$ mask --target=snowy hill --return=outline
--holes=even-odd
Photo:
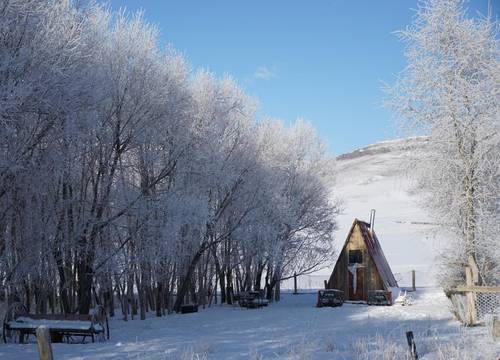
[[[409,272],[413,269],[417,271],[417,282],[421,285],[429,285],[434,283],[435,263],[433,248],[437,245],[437,240],[433,235],[433,227],[425,224],[430,221],[429,217],[419,205],[417,195],[411,193],[410,181],[406,172],[409,157],[414,149],[424,147],[426,143],[426,138],[411,138],[407,139],[380,142],[338,157],[338,172],[336,188],[336,193],[344,199],[344,213],[339,219],[339,228],[337,232],[338,246],[341,247],[354,218],[369,220],[370,209],[376,209],[375,229],[389,263],[397,279],[401,278],[402,285],[408,284]]]
[[[434,250],[439,244],[440,239],[435,234],[435,228],[428,224],[431,220],[418,203],[418,195],[411,192],[410,180],[407,175],[409,157],[415,149],[425,147],[426,137],[415,137],[381,142],[338,156],[336,182],[333,186],[335,194],[343,200],[344,213],[339,217],[339,227],[336,233],[336,248],[340,251],[354,218],[369,221],[370,209],[376,209],[375,229],[389,263],[401,287],[410,285],[411,270],[416,270],[417,286],[434,285],[436,271]],[[330,267],[321,271],[316,275],[305,277],[298,283],[304,288],[321,287],[323,282],[333,269],[334,260]]]

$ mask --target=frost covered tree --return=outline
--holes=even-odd
[[[463,0],[425,0],[420,3],[413,25],[397,34],[407,45],[406,54],[408,65],[394,86],[387,89],[392,98],[389,104],[404,120],[405,125],[412,130],[429,136],[429,147],[418,156],[419,160],[416,164],[416,176],[425,198],[424,203],[440,223],[447,224],[452,242],[443,253],[443,285],[450,286],[463,281],[464,268],[471,258],[479,264],[481,281],[488,284],[498,282],[500,266],[497,239],[500,211],[500,171],[498,157],[500,153],[500,52],[496,23],[489,17],[468,18]]]
[[[93,3],[77,8],[69,1],[0,1],[0,235],[0,301],[21,301],[38,312],[86,313],[97,303],[105,305],[112,316],[118,302],[125,320],[154,309],[159,317],[178,308],[184,303],[194,301],[203,305],[219,301],[231,303],[235,292],[266,287],[269,293],[279,293],[279,282],[294,271],[306,272],[321,266],[330,252],[337,211],[326,182],[332,167],[322,144],[310,127],[300,123],[288,129],[273,121],[259,123],[255,115],[256,103],[228,75],[220,79],[205,71],[192,74],[186,61],[172,49],[158,48],[158,32],[138,14],[115,13]]]
[[[325,155],[324,145],[318,138],[313,128],[301,119],[288,129],[277,123],[265,123],[261,125],[263,136],[267,138],[267,158],[274,171],[275,201],[268,203],[273,209],[269,209],[272,232],[268,234],[265,283],[269,299],[272,291],[276,285],[279,299],[279,284],[281,280],[292,277],[294,273],[305,274],[315,271],[332,257],[332,238],[336,225],[332,214],[336,215],[340,212],[339,204],[331,193],[328,185],[333,174],[332,159]]]

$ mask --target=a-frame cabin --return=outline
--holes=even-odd
[[[377,291],[384,291],[391,305],[396,297],[392,294],[396,291],[398,285],[383,252],[373,228],[374,216],[372,212],[372,217],[371,224],[355,219],[348,234],[347,238],[340,254],[330,278],[325,288],[342,290],[344,293],[344,299],[351,301],[364,301],[368,302],[370,293],[374,293]]]

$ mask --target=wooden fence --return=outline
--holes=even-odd
[[[478,269],[474,259],[471,257],[469,260],[469,266],[465,267],[466,285],[456,287],[445,292],[452,302],[455,314],[461,322],[468,326],[473,326],[484,323],[490,318],[500,315],[500,287],[494,286],[487,286],[479,285],[479,280]]]

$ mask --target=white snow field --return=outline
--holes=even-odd
[[[417,270],[417,292],[412,294],[414,301],[412,306],[377,307],[362,305],[346,304],[339,308],[315,308],[315,293],[311,291],[298,295],[284,294],[280,303],[275,303],[264,309],[246,310],[231,306],[213,306],[192,314],[176,314],[157,319],[152,313],[146,320],[121,321],[119,316],[111,321],[111,340],[103,343],[71,344],[54,344],[55,359],[69,359],[254,359],[405,359],[407,352],[405,331],[413,330],[420,359],[498,359],[500,355],[500,344],[494,344],[484,327],[465,329],[452,317],[447,300],[441,290],[435,286],[436,263],[434,250],[439,246],[440,237],[431,226],[424,224],[430,222],[424,211],[417,205],[417,197],[409,192],[410,186],[404,170],[408,152],[425,143],[425,139],[420,138],[385,142],[369,146],[339,158],[336,194],[344,199],[344,214],[340,216],[336,247],[340,250],[354,218],[368,220],[371,207],[377,209],[375,228],[382,247],[400,286],[408,286],[410,282],[410,270]],[[0,359],[37,359],[36,344],[0,344]],[[331,272],[335,258],[320,274],[299,277],[300,288],[320,288]],[[289,281],[283,288],[290,287],[294,283]]]
[[[96,359],[297,359],[382,359],[382,353],[395,355],[383,359],[404,359],[407,351],[405,331],[413,330],[420,359],[496,359],[500,350],[485,334],[485,327],[463,331],[448,311],[447,300],[438,288],[425,288],[413,294],[415,303],[411,306],[395,305],[391,307],[346,304],[338,308],[315,308],[315,293],[293,295],[285,292],[282,302],[273,304],[266,308],[246,310],[228,305],[211,307],[192,314],[176,314],[156,319],[152,312],[145,321],[137,320],[125,322],[119,319],[113,319],[110,324],[111,340],[102,343],[70,344],[53,344],[55,359],[61,360]],[[0,359],[28,360],[37,358],[36,344],[0,344]]]

